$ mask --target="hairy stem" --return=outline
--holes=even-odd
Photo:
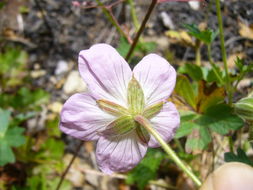
[[[144,117],[140,115],[138,115],[134,118],[135,120],[135,121],[142,125],[150,134],[154,136],[156,140],[160,143],[161,146],[164,150],[179,167],[194,181],[197,186],[201,186],[202,183],[201,182],[198,178],[191,170],[189,166],[188,166],[184,163],[183,162],[171,148],[162,138],[158,132],[153,128],[151,123]]]
[[[221,47],[222,59],[224,66],[226,77],[226,87],[228,94],[228,99],[230,106],[232,103],[232,90],[230,80],[230,76],[229,76],[227,60],[226,52],[224,39],[223,24],[222,17],[221,13],[220,0],[215,0],[216,4],[217,20],[218,18],[219,31],[220,41]]]
[[[83,142],[81,141],[76,150],[70,162],[67,167],[63,173],[59,182],[56,188],[56,190],[60,190],[60,188],[63,182],[66,175],[71,167],[71,166],[76,158],[78,154],[78,153],[80,150],[83,144]]]
[[[128,61],[132,54],[135,48],[140,37],[140,36],[144,30],[147,22],[149,18],[150,17],[152,12],[154,8],[157,3],[158,0],[152,0],[152,1],[146,14],[142,23],[141,24],[141,25],[137,33],[129,50],[125,59],[127,60],[125,61]]]

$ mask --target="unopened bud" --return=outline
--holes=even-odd
[[[252,122],[253,120],[253,97],[245,97],[247,98],[243,98],[236,103],[235,104],[235,111],[242,119]]]

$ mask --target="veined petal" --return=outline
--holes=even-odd
[[[147,146],[139,142],[138,138],[135,132],[133,132],[125,135],[112,137],[111,138],[101,137],[98,142],[96,152],[97,162],[99,167],[104,173],[111,174],[115,172],[124,172],[130,170],[140,162],[146,153],[147,149]]]
[[[127,87],[130,80],[132,76],[132,72],[128,64],[119,54],[114,48],[109,45],[105,44],[98,44],[91,47],[90,49],[81,51],[79,54],[79,60],[78,58],[79,66],[79,70],[81,75],[84,80],[88,85],[89,89],[92,94],[97,100],[102,99],[117,103],[118,104],[125,107],[127,106]]]
[[[151,119],[150,120],[155,130],[160,134],[164,141],[168,142],[174,137],[176,130],[179,126],[180,122],[180,116],[174,104],[170,102],[166,102],[163,106],[162,110],[156,116]],[[154,148],[161,146],[151,134],[150,142],[149,140],[148,146]]]
[[[100,109],[96,103],[96,101],[91,95],[87,93],[81,94],[75,94],[70,97],[65,103],[61,112],[60,125],[60,130],[69,135],[86,141],[93,140],[98,140],[100,136],[100,132],[105,129],[108,124],[112,122],[116,118],[113,116],[108,114]]]
[[[160,102],[164,101],[169,97],[171,93],[174,88],[176,80],[176,72],[174,68],[163,58],[155,54],[150,54],[146,56],[135,66],[135,67],[133,71],[135,77],[139,82],[142,87],[142,89],[144,93],[146,106],[150,106],[158,102]]]

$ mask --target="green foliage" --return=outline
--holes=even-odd
[[[27,56],[26,52],[23,51],[18,49],[12,48],[7,48],[4,53],[0,54],[0,81],[3,87],[10,87],[15,86],[21,84],[24,77],[26,76],[26,71],[25,73],[26,68]]]
[[[157,46],[157,44],[153,42],[138,42],[138,43],[135,48],[135,52],[138,52],[146,54],[155,50]],[[122,37],[121,36],[120,40],[117,50],[119,52],[122,57],[126,57],[127,54],[129,50],[130,46],[130,45],[126,39]]]
[[[161,162],[164,157],[163,153],[158,150],[152,149],[150,150],[149,150],[147,154],[141,162],[130,172],[128,174],[126,182],[129,184],[137,184],[137,185],[139,189],[144,189],[145,185],[146,186],[150,180],[155,179],[157,175],[157,171],[159,167]]]
[[[1,94],[0,97],[0,106],[4,107],[8,107],[10,106],[16,109],[24,111],[30,110],[32,109],[39,110],[41,104],[46,103],[48,102],[49,98],[50,97],[48,93],[42,89],[38,89],[34,90],[33,91],[26,87],[22,87],[16,92],[18,93],[13,95],[5,94]]]
[[[249,165],[253,167],[253,162],[241,148],[238,148],[237,150],[237,154],[236,154],[232,152],[228,152],[224,154],[225,161],[228,162],[241,162]]]
[[[181,116],[181,124],[175,135],[176,138],[180,138],[192,134],[187,140],[186,145],[188,148],[201,150],[206,148],[211,141],[211,132],[215,132],[222,135],[226,135],[231,131],[237,130],[242,127],[244,123],[241,118],[234,114],[232,108],[225,104],[219,104],[209,108],[205,113],[201,114],[197,114],[193,112],[187,112],[185,115]]]
[[[188,104],[194,108],[196,107],[196,94],[188,78],[183,75],[179,75],[177,78],[177,81],[175,89],[176,93],[180,96],[184,98],[184,99]]]
[[[233,109],[227,105],[225,104],[219,104],[208,109],[207,112],[198,119],[198,123],[201,125],[209,127],[211,130],[222,135],[226,135],[227,134],[232,130],[237,130],[242,127],[244,123],[243,120],[233,113]]]
[[[235,80],[236,80],[235,90],[237,86],[240,81],[244,78],[247,73],[248,75],[248,73],[253,71],[253,63],[249,64],[248,65],[244,63],[244,59],[242,59],[238,57],[237,57],[235,61],[235,64],[239,72],[238,73],[234,79]]]
[[[12,147],[18,147],[25,143],[25,138],[22,134],[24,131],[24,129],[16,126],[14,127],[10,127],[10,112],[5,110],[0,109],[0,156],[0,166],[2,166],[8,163],[14,162],[15,160],[15,156],[12,150]]]
[[[218,31],[214,32],[214,31],[210,29],[202,30],[204,31],[199,30],[199,29],[196,25],[192,24],[184,24],[184,26],[188,31],[189,34],[199,40],[205,43],[206,44],[211,44],[214,40],[218,34]]]
[[[188,64],[185,64],[178,69],[178,72],[184,74],[188,74],[193,80],[198,81],[203,79],[203,73],[201,67],[195,64],[191,64],[187,63]]]
[[[0,2],[0,10],[7,4],[4,2]]]

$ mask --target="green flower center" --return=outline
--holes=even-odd
[[[118,118],[108,125],[106,129],[101,133],[104,135],[112,136],[125,134],[133,130],[135,130],[139,137],[142,142],[147,143],[150,137],[146,129],[142,127],[139,123],[137,123],[134,119],[137,115],[141,115],[148,119],[150,119],[160,112],[163,106],[163,101],[148,107],[145,107],[145,100],[144,93],[138,81],[133,76],[128,85],[127,95],[127,99],[128,109],[122,106],[112,102],[105,100],[98,100],[97,102],[100,108],[101,109],[106,112],[117,117]]]

